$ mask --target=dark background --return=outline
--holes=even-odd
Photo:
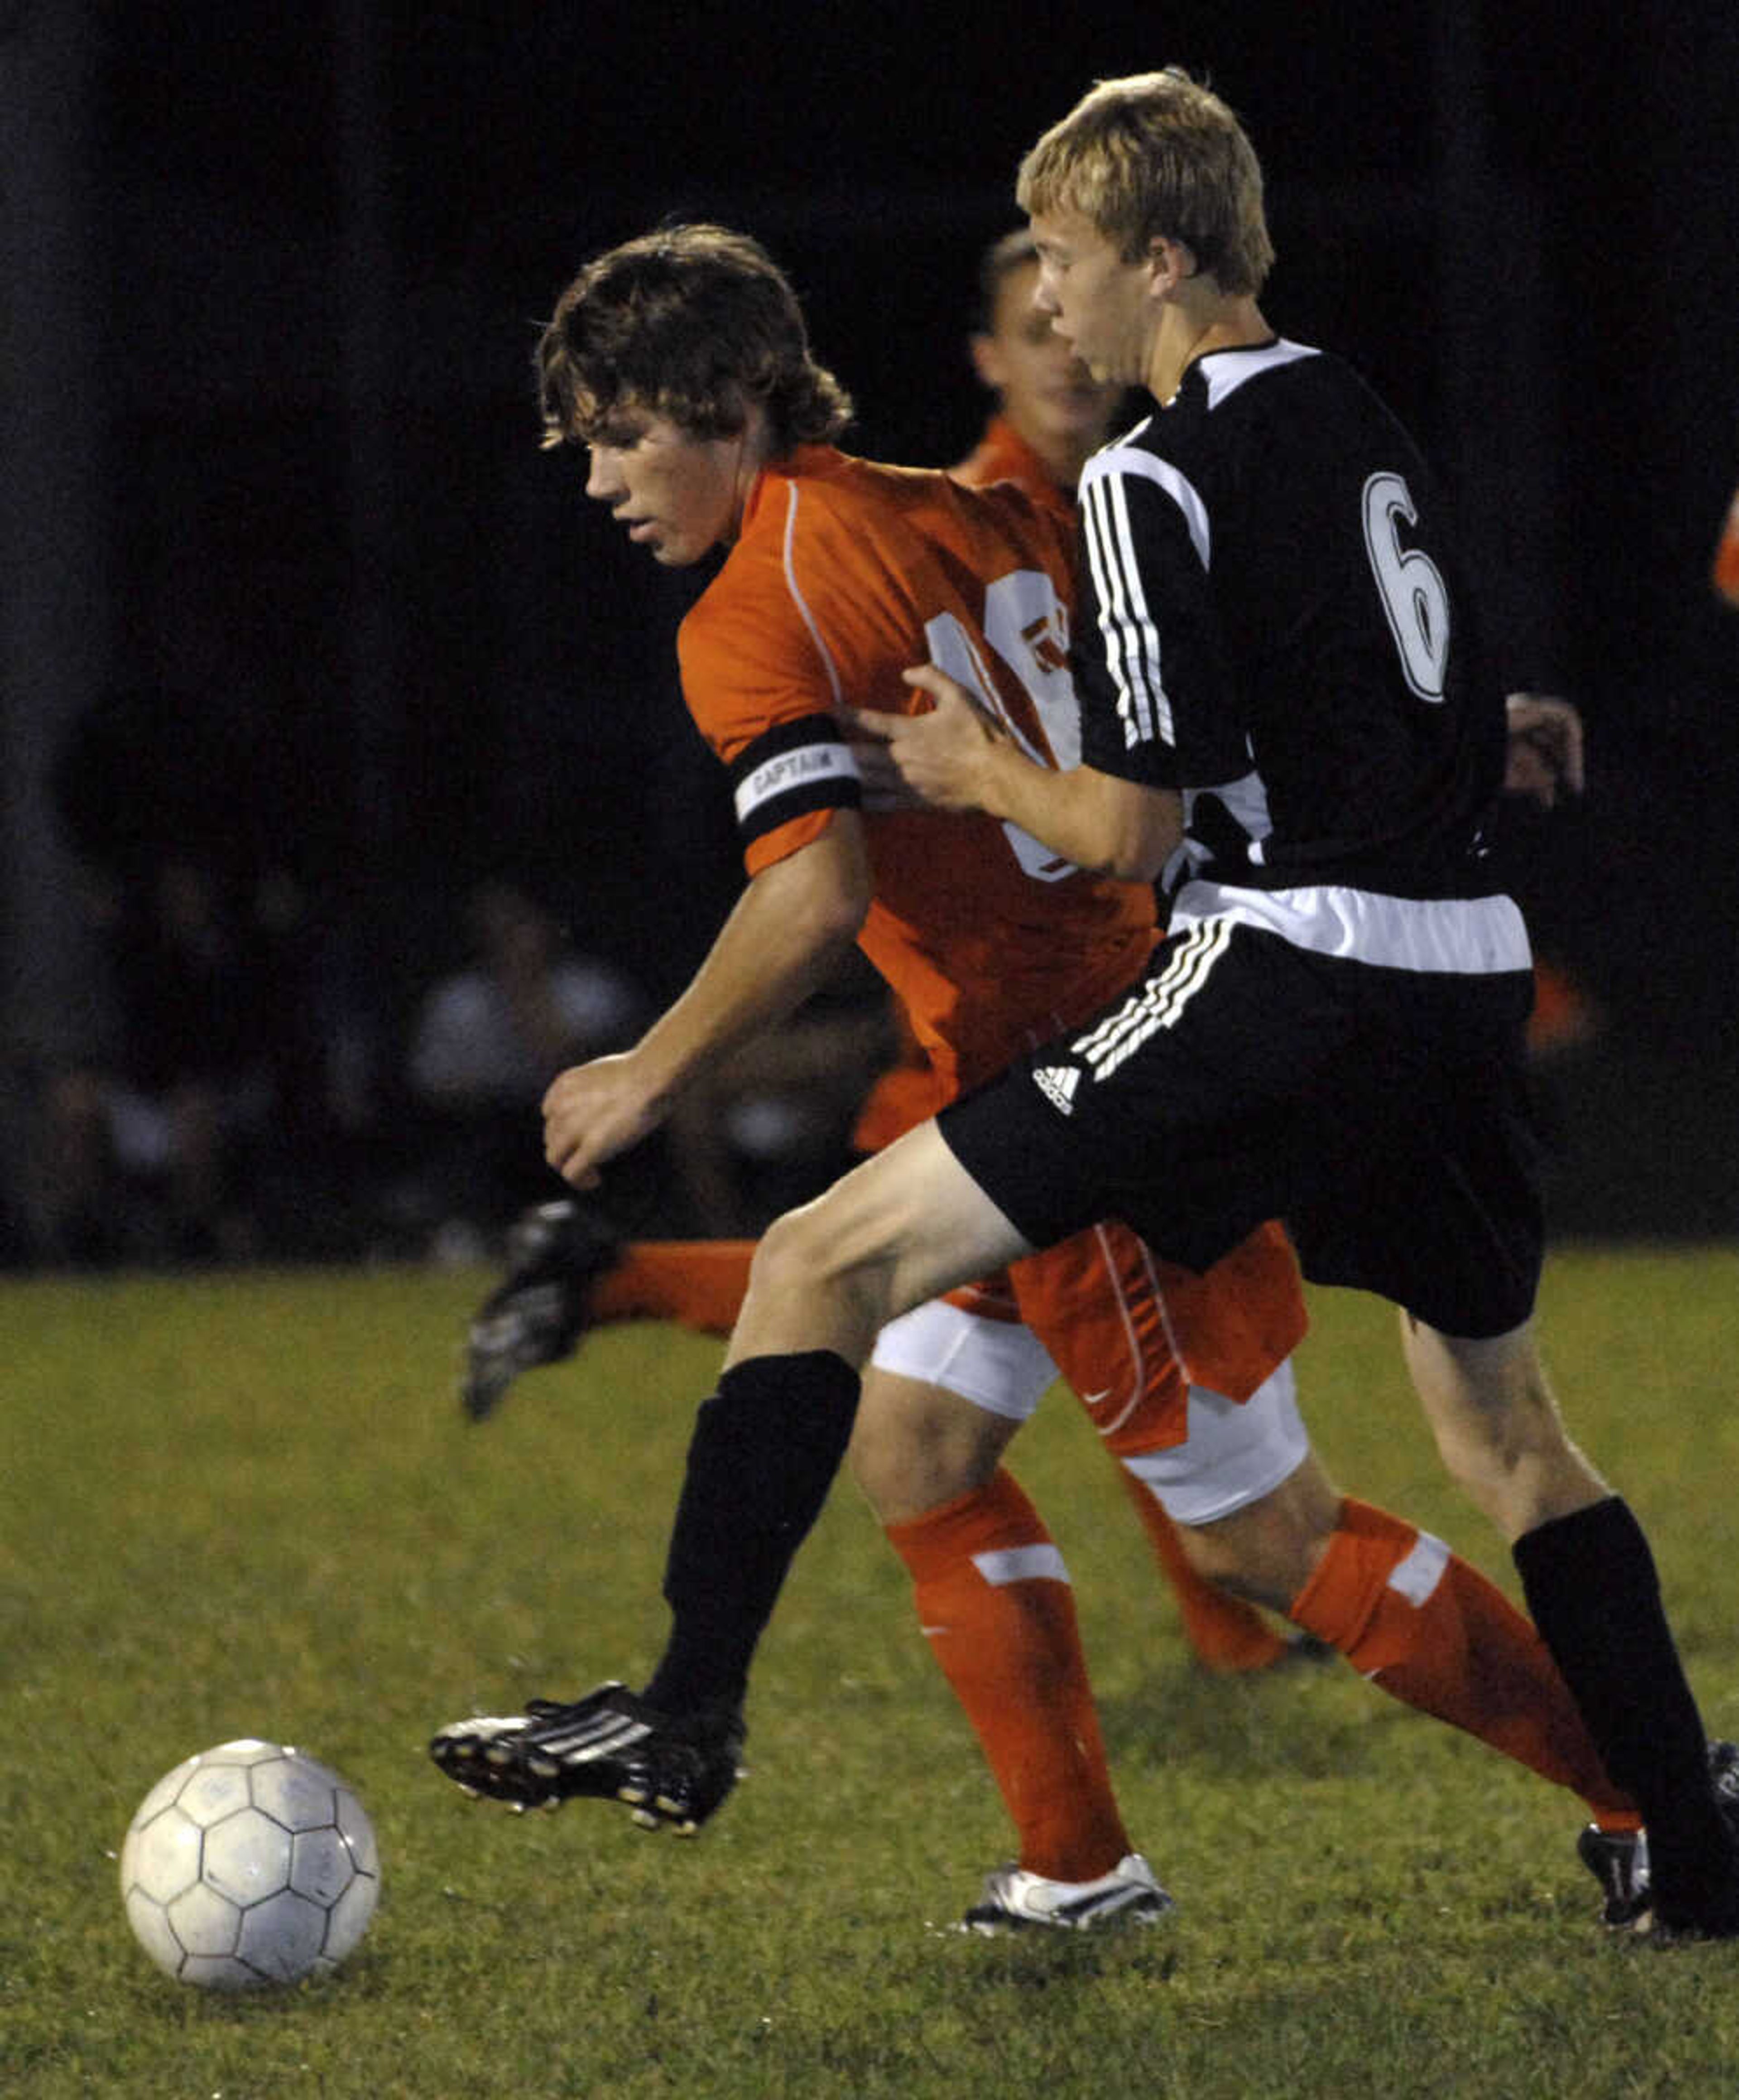
[[[0,908],[15,1114],[31,1073],[75,1043],[86,1009],[70,838],[49,785],[73,728],[105,695],[141,695],[144,724],[89,825],[209,832],[214,853],[293,874],[327,983],[350,986],[386,1062],[411,990],[455,955],[460,898],[476,874],[512,871],[551,897],[579,944],[616,956],[667,996],[702,949],[734,880],[714,781],[671,695],[670,637],[688,593],[586,511],[577,457],[539,453],[528,364],[539,319],[588,255],[668,215],[721,217],[762,236],[799,285],[818,350],[856,397],[856,450],[905,461],[946,462],[970,448],[983,411],[961,348],[977,250],[1009,223],[1020,153],[1095,77],[1176,60],[1207,74],[1243,116],[1264,160],[1279,262],[1263,303],[1275,326],[1350,357],[1414,427],[1456,494],[1514,683],[1570,694],[1589,723],[1592,787],[1584,808],[1512,825],[1507,849],[1539,939],[1596,1002],[1604,1028],[1557,1075],[1562,1215],[1588,1229],[1727,1231],[1739,1222],[1733,1026],[1739,864],[1730,836],[1739,774],[1739,617],[1715,600],[1708,566],[1739,466],[1739,11],[1725,3],[1583,11],[1493,6],[667,8],[597,3],[445,12],[381,0],[289,7],[10,3],[0,6],[5,164],[7,591],[0,707]]]

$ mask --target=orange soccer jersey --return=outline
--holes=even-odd
[[[897,1061],[879,1076],[865,1101],[853,1132],[852,1144],[861,1152],[874,1152],[936,1112],[949,1096],[897,1006],[900,1027],[900,1053]],[[1042,459],[1005,416],[993,414],[972,453],[949,470],[954,479],[980,488],[1002,481],[1012,482],[1040,507],[1054,515],[1073,535],[1078,516],[1071,492],[1056,483]]]
[[[899,1058],[871,1088],[850,1140],[863,1153],[876,1153],[943,1105],[948,1098],[901,1008],[896,1008],[902,1031]],[[987,489],[993,481],[1011,481],[1043,510],[1076,532],[1076,499],[1050,477],[1050,470],[1006,416],[992,416],[979,443],[949,474],[972,489]]]
[[[1006,480],[1015,483],[1034,501],[1073,528],[1078,515],[1072,492],[1056,483],[1041,457],[1006,417],[992,415],[975,450],[950,470],[954,479],[979,488]]]
[[[927,659],[960,680],[1041,763],[1074,764],[1079,757],[1078,708],[1068,661],[1072,538],[1064,516],[1005,484],[977,491],[942,472],[874,465],[824,447],[808,447],[764,471],[751,492],[738,542],[680,630],[684,692],[698,727],[732,773],[750,875],[812,841],[849,797],[834,712],[843,704],[908,712],[921,704],[900,673]],[[897,997],[935,1076],[930,1110],[1095,1010],[1139,973],[1156,935],[1151,889],[1076,870],[1020,830],[986,816],[870,808],[863,813],[875,885],[860,945]],[[1010,1277],[1016,1304],[1081,1389],[1105,1392],[1109,1419],[1147,1449],[1183,1436],[1182,1376],[1242,1399],[1295,1347],[1305,1326],[1295,1263],[1279,1229],[1266,1228],[1204,1280],[1156,1266],[1134,1236],[1116,1226],[1072,1260],[1063,1251],[1019,1264]]]
[[[1076,704],[1068,661],[1072,554],[1066,529],[1011,488],[969,492],[942,472],[873,465],[816,446],[764,472],[751,492],[741,536],[722,571],[683,624],[679,644],[685,693],[699,727],[726,764],[738,762],[779,725],[797,726],[843,703],[908,713],[921,704],[900,678],[902,669],[928,659],[961,679],[1038,757],[1070,763],[1079,753]],[[1131,977],[1151,947],[1156,919],[1149,890],[1076,871],[1013,827],[984,816],[865,810],[875,891],[861,945],[899,999],[947,1096],[994,1074],[1021,1052],[1090,1012]],[[745,858],[751,874],[808,842],[830,819],[825,806],[803,812],[750,840]]]

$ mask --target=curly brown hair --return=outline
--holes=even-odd
[[[733,436],[742,429],[751,403],[764,408],[774,451],[836,438],[852,419],[852,403],[838,380],[812,358],[802,310],[789,281],[757,240],[718,225],[676,224],[614,247],[589,262],[565,290],[539,342],[535,365],[545,445],[588,442],[616,410],[629,405],[669,419],[693,438]]]

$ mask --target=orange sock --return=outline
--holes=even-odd
[[[633,1242],[624,1246],[622,1259],[592,1284],[591,1305],[593,1319],[600,1323],[636,1318],[670,1318],[702,1332],[724,1336],[730,1334],[746,1294],[754,1241]]]
[[[1109,1872],[1131,1848],[1111,1787],[1066,1568],[1037,1511],[1010,1474],[1000,1470],[988,1484],[910,1521],[887,1527],[887,1535],[913,1576],[915,1607],[937,1660],[975,1731],[1019,1835],[1020,1865],[1051,1878],[1081,1882]]]
[[[1486,1577],[1436,1539],[1380,1510],[1349,1498],[1325,1556],[1290,1608],[1292,1621],[1340,1650],[1360,1673],[1400,1700],[1461,1728],[1583,1798],[1605,1829],[1636,1829],[1640,1821],[1631,1804],[1609,1781],[1567,1688],[1534,1626]]]
[[[1120,1464],[1118,1470],[1158,1560],[1175,1594],[1185,1634],[1197,1658],[1209,1670],[1231,1674],[1267,1667],[1287,1652],[1288,1643],[1255,1607],[1224,1590],[1200,1574],[1188,1560],[1171,1520],[1149,1486]]]

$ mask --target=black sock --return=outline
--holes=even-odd
[[[837,1355],[820,1351],[750,1358],[724,1373],[716,1392],[699,1410],[671,1541],[663,1590],[674,1621],[667,1650],[644,1694],[650,1704],[675,1714],[710,1705],[740,1705],[754,1652],[794,1558],[825,1503],[848,1443],[860,1391],[859,1375]]]
[[[1676,1920],[1732,1904],[1739,1895],[1733,1844],[1715,1806],[1709,1778],[1704,1729],[1662,1606],[1655,1567],[1644,1535],[1625,1503],[1616,1496],[1536,1528],[1517,1541],[1512,1551],[1532,1617],[1576,1701],[1611,1779],[1634,1798],[1649,1831],[1652,1877],[1663,1913]]]

